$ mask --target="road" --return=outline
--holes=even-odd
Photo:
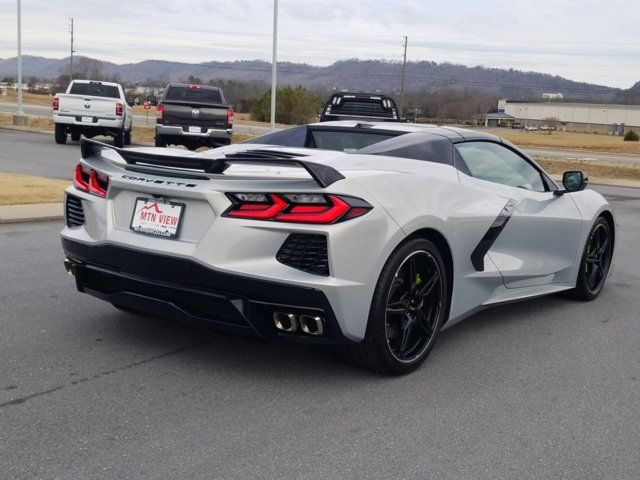
[[[619,219],[617,265],[601,297],[593,303],[582,303],[555,296],[488,310],[444,331],[423,368],[403,378],[379,377],[343,363],[322,347],[272,344],[206,333],[191,327],[158,319],[134,317],[75,290],[73,280],[64,273],[59,238],[60,222],[0,225],[0,467],[3,479],[280,479],[285,478],[440,479],[634,479],[640,478],[640,295],[640,254],[636,244],[640,234],[640,189],[597,187],[613,202]]]
[[[268,133],[273,130],[268,126],[246,122],[234,121],[234,132],[240,134],[260,135]],[[50,106],[29,104],[30,105],[24,105],[23,110],[26,115],[30,115],[50,117],[52,111]],[[145,115],[139,115],[135,114],[133,117],[133,126],[146,126],[155,127],[155,110],[150,110],[149,117]],[[0,100],[0,112],[13,113],[17,112],[17,103]]]

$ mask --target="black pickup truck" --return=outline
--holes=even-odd
[[[388,96],[376,94],[341,92],[332,95],[328,100],[323,108],[319,112],[320,122],[339,120],[386,121],[395,122],[399,122],[403,121],[400,117],[398,109],[394,100]]]
[[[183,145],[192,151],[202,146],[216,147],[230,144],[232,135],[233,111],[226,102],[222,90],[216,87],[190,84],[171,83],[165,89],[156,107],[157,116],[156,121],[155,143],[156,147],[165,147],[170,144]]]

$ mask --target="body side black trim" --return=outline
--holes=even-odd
[[[484,271],[484,258],[487,253],[505,227],[512,215],[515,209],[516,201],[512,199],[508,201],[480,241],[471,254],[471,261],[476,271]]]

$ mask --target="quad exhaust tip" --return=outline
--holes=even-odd
[[[295,333],[299,331],[305,334],[315,336],[320,336],[324,335],[324,320],[321,316],[304,314],[287,313],[275,311],[273,314],[274,325],[278,330],[290,333]]]
[[[75,267],[73,263],[68,259],[65,259],[64,262],[64,266],[66,271],[70,276],[74,276],[75,274]]]

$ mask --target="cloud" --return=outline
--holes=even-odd
[[[637,49],[637,27],[640,23],[640,11],[635,0],[580,0],[523,2],[510,0],[449,0],[442,2],[419,0],[279,0],[279,27],[278,50],[280,60],[322,65],[349,58],[401,60],[402,36],[409,35],[408,58],[417,61],[426,60],[533,70],[565,76],[575,80],[602,83],[613,86],[628,87],[640,79],[640,54]],[[81,54],[119,63],[134,62],[149,58],[186,61],[257,59],[271,60],[273,3],[265,0],[237,0],[223,5],[209,0],[142,0],[120,3],[116,9],[102,0],[22,0],[23,20],[23,52],[27,54],[63,57],[69,49],[68,16],[74,16],[76,29],[76,50]],[[14,0],[0,0],[0,57],[10,57],[16,54],[16,17]]]

